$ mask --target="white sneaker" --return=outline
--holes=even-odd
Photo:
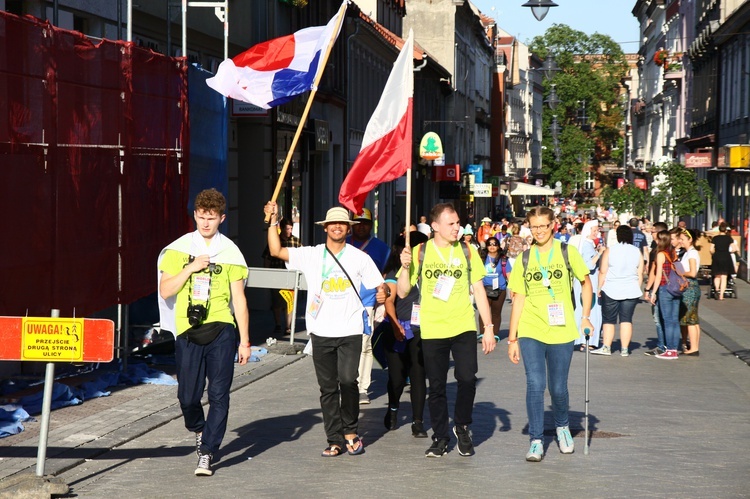
[[[542,460],[544,452],[542,440],[536,440],[531,441],[530,448],[525,457],[527,461],[534,462],[539,462]]]
[[[611,354],[611,349],[609,346],[603,345],[602,347],[590,351],[591,354],[599,355],[603,355],[610,356]]]
[[[560,452],[564,454],[572,454],[574,451],[574,442],[568,426],[560,427],[556,429],[558,444],[559,444]]]
[[[630,354],[629,349],[627,348],[622,348],[620,354],[623,357],[628,357]]]

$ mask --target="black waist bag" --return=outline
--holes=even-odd
[[[203,324],[197,327],[192,327],[187,330],[185,334],[187,335],[188,342],[194,343],[201,346],[208,345],[216,339],[220,333],[227,325],[227,323],[217,322]]]

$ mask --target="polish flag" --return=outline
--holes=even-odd
[[[288,102],[298,95],[313,89],[317,78],[324,68],[321,59],[337,38],[349,0],[344,0],[337,14],[326,25],[306,28],[289,35],[266,41],[256,45],[231,59],[227,59],[220,64],[215,76],[206,80],[207,85],[223,95],[267,109]]]
[[[360,214],[367,196],[378,184],[393,180],[404,175],[411,166],[412,152],[413,62],[413,33],[410,29],[408,37],[395,63],[380,100],[366,128],[361,149],[341,187],[339,195],[339,202],[356,214]]]

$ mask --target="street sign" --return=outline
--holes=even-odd
[[[420,148],[419,146],[420,157],[426,160],[437,160],[444,156],[442,143],[440,137],[434,132],[427,132],[420,141]]]
[[[493,187],[491,183],[475,183],[473,192],[475,197],[480,198],[492,198],[492,193]]]
[[[466,172],[474,175],[475,182],[479,183],[483,183],[483,166],[480,164],[470,164],[466,166]]]
[[[55,318],[48,317],[0,317],[0,360],[40,361],[47,362],[108,362],[113,359],[114,347],[114,322],[106,319]]]

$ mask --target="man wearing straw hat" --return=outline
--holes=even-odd
[[[347,452],[352,456],[364,453],[364,445],[358,434],[359,396],[357,379],[364,323],[363,305],[359,293],[361,286],[368,289],[381,288],[384,282],[382,275],[370,257],[353,246],[346,244],[346,237],[355,221],[350,220],[348,211],[340,206],[329,209],[324,220],[315,223],[324,227],[327,242],[313,247],[282,248],[277,229],[277,203],[268,201],[263,211],[270,221],[267,238],[270,255],[285,261],[288,269],[304,272],[308,287],[305,318],[313,349],[313,362],[321,394],[320,401],[328,445],[322,453],[322,457],[335,457]]]

